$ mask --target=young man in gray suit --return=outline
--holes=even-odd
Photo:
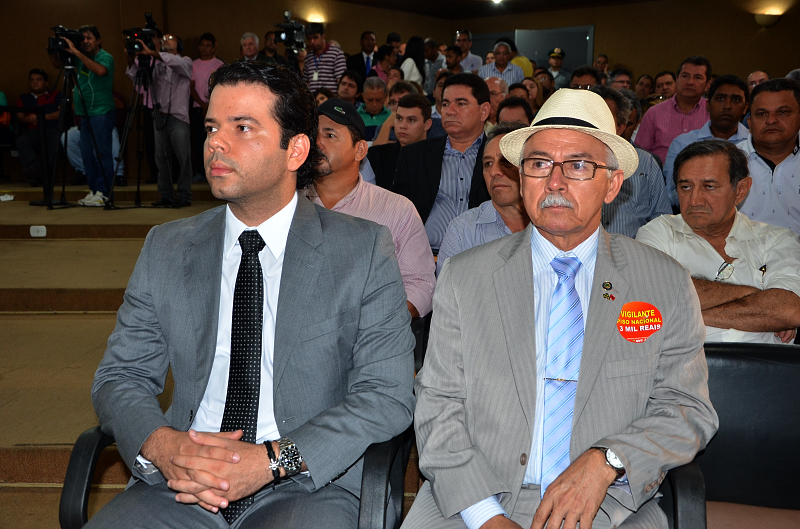
[[[129,487],[90,520],[89,527],[164,527],[353,528],[357,525],[363,453],[369,444],[390,439],[411,424],[413,405],[413,341],[405,293],[389,230],[371,222],[331,212],[297,196],[297,189],[307,186],[318,163],[317,118],[313,96],[296,75],[284,68],[253,62],[242,62],[220,68],[213,77],[206,124],[205,166],[214,195],[230,204],[151,230],[128,286],[115,328],[93,384],[93,399],[103,430],[112,434],[134,477]],[[156,396],[163,391],[168,369],[175,380],[171,408],[163,414]]]
[[[703,351],[704,329],[698,299],[687,271],[669,257],[628,238],[605,232],[600,225],[602,205],[613,200],[638,163],[634,147],[616,134],[613,117],[603,99],[590,91],[561,89],[542,108],[532,126],[508,134],[499,143],[505,158],[521,168],[521,193],[532,224],[525,230],[471,249],[448,259],[438,279],[428,353],[416,383],[417,404],[415,420],[421,472],[428,478],[405,521],[403,528],[562,528],[655,528],[666,529],[667,520],[654,498],[669,469],[690,461],[717,430],[717,418],[708,398],[707,368]]]

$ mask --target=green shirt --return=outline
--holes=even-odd
[[[373,141],[377,127],[382,125],[391,114],[391,112],[388,108],[384,106],[381,112],[374,116],[370,114],[365,110],[365,106],[362,106],[356,110],[363,120],[365,127],[365,139],[368,141]]]
[[[96,116],[103,115],[115,109],[115,104],[113,96],[114,60],[110,54],[101,48],[96,55],[90,58],[105,67],[107,71],[106,76],[99,76],[91,71],[80,61],[76,60],[76,71],[77,85],[75,89],[73,98],[76,114],[83,116]],[[85,100],[88,112],[84,108],[83,102]],[[83,100],[80,97],[82,92]]]

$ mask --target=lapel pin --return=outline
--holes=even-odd
[[[610,300],[615,300],[615,296],[613,294],[605,293],[604,292],[603,296],[605,299]]]
[[[613,288],[611,283],[607,281],[606,281],[602,283],[602,288],[607,291],[612,289]]]

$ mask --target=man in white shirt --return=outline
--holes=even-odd
[[[149,527],[282,528],[330,527],[351,529],[357,526],[362,466],[360,460],[368,445],[395,437],[410,425],[413,408],[413,341],[404,290],[389,229],[366,220],[331,212],[298,196],[297,190],[307,187],[318,162],[316,105],[310,91],[287,69],[250,61],[221,67],[215,74],[209,101],[205,163],[212,194],[230,204],[152,229],[128,285],[116,328],[96,374],[92,396],[103,430],[114,436],[121,455],[133,474],[134,482],[90,520],[87,528]],[[169,370],[175,380],[171,408],[163,414],[158,399]]]
[[[471,50],[472,43],[471,32],[467,30],[456,31],[456,39],[455,43],[462,51],[462,55],[460,65],[464,71],[475,73],[477,73],[483,63],[481,57],[472,53]]]
[[[691,272],[700,301],[708,342],[751,342],[776,343],[792,341],[800,321],[800,243],[792,230],[753,221],[735,208],[750,191],[752,180],[748,173],[746,156],[731,143],[720,140],[705,140],[687,146],[675,159],[675,175],[682,215],[662,216],[642,227],[637,234],[637,240],[653,246],[676,259]]]
[[[795,233],[800,234],[800,201],[798,197],[800,190],[800,107],[800,83],[790,79],[774,79],[756,86],[751,93],[750,137],[736,145],[746,153],[753,182],[750,192],[738,208],[752,219],[792,229]]]

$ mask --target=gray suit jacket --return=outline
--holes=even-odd
[[[328,211],[301,199],[298,203],[286,244],[276,320],[274,355],[274,411],[280,434],[291,437],[305,458],[316,489],[338,478],[337,484],[357,495],[360,491],[361,466],[356,464],[369,444],[384,441],[402,432],[412,422],[413,340],[405,294],[389,230],[372,222]],[[225,217],[222,206],[188,219],[157,226],[149,233],[129,283],[108,347],[96,374],[92,395],[102,429],[115,437],[121,455],[131,469],[143,443],[152,432],[163,425],[184,431],[191,425],[208,383],[216,345]],[[174,387],[172,405],[164,415],[156,398],[163,390],[168,368],[172,372]],[[163,479],[160,473],[146,476],[134,469],[134,476],[153,484]]]
[[[439,277],[435,296],[431,336],[424,367],[416,380],[417,405],[415,420],[421,470],[431,481],[433,497],[445,518],[488,497],[502,492],[501,504],[512,514],[523,480],[532,441],[537,377],[536,368],[533,280],[529,227],[522,232],[479,246],[450,258]],[[623,519],[653,498],[668,469],[690,461],[717,430],[717,418],[708,398],[706,362],[703,351],[704,330],[699,304],[689,274],[672,259],[626,237],[601,231],[580,368],[570,449],[571,460],[595,445],[612,448],[624,462],[632,494],[613,487],[609,490],[612,521]],[[633,300],[654,304],[663,316],[663,327],[643,343],[626,342],[616,327],[622,305]],[[615,300],[604,298],[603,282],[611,282]]]

